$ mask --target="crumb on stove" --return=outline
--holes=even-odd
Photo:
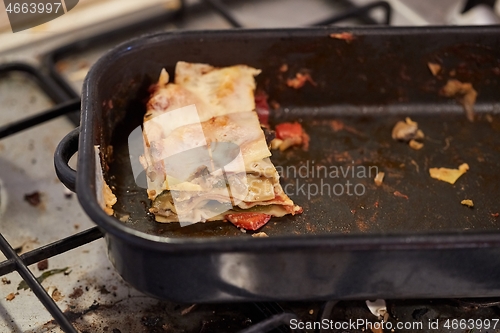
[[[61,292],[57,289],[56,288],[52,294],[52,298],[57,302],[63,299],[63,294],[62,296]]]
[[[40,192],[36,191],[35,192],[27,194],[24,195],[24,200],[28,202],[30,205],[35,206],[39,206],[41,202],[41,197]]]
[[[259,233],[255,233],[250,236],[257,238],[261,238],[270,237],[264,232],[257,232]]]
[[[1,280],[2,284],[6,285],[11,284],[11,281],[8,279],[4,277],[3,276]]]
[[[69,65],[68,61],[62,60],[61,60],[57,62],[55,66],[56,66],[57,71],[62,72],[63,72],[68,69]]]
[[[385,174],[384,172],[378,172],[374,179],[374,181],[377,186],[381,186],[382,185]]]
[[[309,312],[310,315],[314,314],[314,310],[312,309],[310,309]]]
[[[108,294],[110,293],[109,289],[108,291],[105,285],[103,285],[99,287],[98,290],[101,294]]]
[[[69,295],[67,296],[72,299],[76,299],[82,296],[83,295],[83,291],[82,288],[74,288],[73,292]]]
[[[279,69],[280,72],[284,72],[283,73],[288,71],[288,65],[286,64],[282,64]]]
[[[498,213],[491,213],[491,216],[495,218],[498,218],[500,215],[500,213],[496,212]]]
[[[49,265],[48,264],[48,259],[45,259],[37,263],[37,266],[38,270],[42,271],[48,269]]]
[[[58,289],[57,287],[52,286],[48,288],[47,287],[47,292],[51,297],[53,300],[57,302],[63,299],[64,297]]]
[[[469,199],[464,199],[466,200],[462,200],[461,203],[461,204],[470,208],[473,208],[474,206],[473,201]]]
[[[12,301],[15,297],[15,294],[14,293],[10,293],[6,296],[6,300],[8,301]]]
[[[65,186],[64,188],[64,195],[66,199],[71,199],[73,196],[73,192],[67,188]]]

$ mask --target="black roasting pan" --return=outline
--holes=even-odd
[[[105,55],[93,67],[85,80],[82,96],[81,126],[66,137],[57,148],[55,163],[60,180],[75,191],[86,213],[105,233],[110,259],[121,276],[138,290],[160,298],[184,302],[259,301],[268,300],[500,297],[500,133],[500,27],[371,28],[329,28],[262,30],[199,31],[165,33],[142,37],[123,44]],[[272,107],[270,121],[272,125],[286,121],[299,121],[311,138],[308,152],[298,148],[273,152],[272,161],[283,170],[281,181],[294,201],[304,208],[304,214],[272,219],[262,230],[269,238],[256,238],[224,222],[199,223],[188,227],[156,223],[147,212],[149,205],[145,190],[136,186],[132,176],[127,140],[129,134],[141,124],[150,85],[156,81],[162,67],[172,73],[177,61],[200,62],[218,66],[246,64],[263,70],[257,78],[258,88],[266,92]],[[456,99],[443,96],[439,92],[450,78],[471,83],[478,95],[475,105],[476,119],[470,123]],[[104,165],[104,176],[118,197],[114,216],[107,216],[96,200],[95,145],[99,145]],[[413,150],[407,144],[391,140],[391,130],[395,123],[406,118],[416,121],[426,135],[422,150]],[[348,172],[338,178],[308,174],[315,164],[329,167],[375,167],[386,175],[382,186],[375,186],[372,174],[365,176]],[[453,185],[430,178],[429,167],[455,168],[467,162],[471,169]],[[299,72],[309,74],[312,80],[299,89],[289,88],[285,82]],[[348,181],[358,186],[358,194],[330,193],[324,184],[345,186]],[[78,150],[77,173],[67,166],[67,159]],[[331,38],[331,33],[351,32],[354,39]],[[441,69],[434,77],[428,67],[429,62],[441,65]],[[463,199],[473,199],[473,209],[460,204]],[[304,168],[302,174],[292,174],[292,169]]]

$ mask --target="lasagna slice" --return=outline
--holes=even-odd
[[[255,83],[254,77],[261,71],[242,65],[220,68],[215,68],[209,65],[177,62],[174,83],[169,83],[169,74],[163,70],[148,102],[143,124],[144,154],[139,158],[146,171],[148,197],[153,201],[150,210],[158,222],[180,222],[184,224],[227,219],[238,226],[254,230],[266,223],[272,215],[277,217],[303,212],[284,192],[279,182],[279,175],[269,158],[271,155],[256,113],[254,97]]]

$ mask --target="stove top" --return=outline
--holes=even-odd
[[[57,178],[53,166],[53,154],[58,143],[77,123],[78,98],[82,82],[90,66],[109,48],[127,39],[149,32],[183,29],[225,29],[237,25],[268,28],[312,25],[324,22],[348,25],[383,23],[390,20],[397,25],[445,23],[444,14],[437,14],[431,0],[418,2],[399,0],[374,2],[365,0],[346,1],[306,0],[248,1],[186,1],[185,7],[170,4],[166,10],[153,14],[146,20],[125,15],[115,18],[111,27],[103,22],[92,21],[93,28],[86,33],[76,32],[74,28],[49,36],[37,37],[24,43],[13,41],[23,33],[0,32],[0,41],[9,39],[9,46],[0,50],[0,83],[0,210],[0,246],[9,259],[0,255],[0,332],[74,332],[74,327],[80,332],[266,332],[371,332],[383,332],[378,328],[367,323],[380,323],[380,318],[370,312],[365,301],[323,302],[298,302],[206,305],[178,304],[158,300],[139,293],[125,283],[114,270],[106,255],[106,245],[99,231],[82,210],[75,195],[68,191]],[[491,300],[386,300],[387,315],[383,318],[386,323],[421,323],[423,327],[413,326],[406,331],[441,332],[472,332],[466,327],[444,326],[447,320],[482,320],[482,328],[473,332],[500,332],[500,323],[486,327],[483,320],[500,318],[498,303]],[[332,320],[336,323],[367,320],[354,328],[293,326],[299,318],[304,324]],[[447,14],[455,1],[442,1],[438,10]],[[27,263],[32,277],[13,252]],[[34,282],[33,275],[41,283],[41,287]],[[437,320],[439,328],[429,326]],[[29,286],[24,283],[20,273],[28,281]],[[392,330],[386,325],[386,333]],[[57,308],[64,312],[64,318]]]

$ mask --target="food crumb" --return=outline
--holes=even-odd
[[[4,277],[1,279],[2,284],[6,285],[11,284],[11,281]]]
[[[429,171],[430,175],[432,178],[447,182],[451,184],[454,184],[459,177],[464,174],[469,170],[469,165],[466,163],[464,163],[457,168],[459,169],[439,168],[430,168]]]
[[[35,192],[27,194],[24,195],[24,200],[28,202],[30,205],[35,206],[35,207],[40,205],[41,201],[41,197],[40,192],[36,191]]]
[[[106,295],[104,294],[108,294],[110,293],[109,289],[108,291],[105,285],[103,285],[99,287],[98,290],[100,293],[101,294]]]
[[[283,73],[288,71],[288,65],[286,64],[282,64],[279,69],[280,72],[284,72]]]
[[[309,312],[310,315],[314,314],[314,310],[312,309],[310,309]]]
[[[283,140],[276,138],[275,138],[270,142],[270,146],[272,150],[274,150],[279,149],[279,148],[283,142]]]
[[[424,138],[424,132],[418,129],[418,123],[413,121],[410,117],[406,117],[405,121],[398,121],[393,128],[391,136],[395,140],[407,142],[411,140],[420,140]]]
[[[272,99],[269,103],[272,109],[274,110],[278,110],[280,108],[280,104],[277,102],[273,100]]]
[[[491,213],[491,216],[495,218],[498,218],[500,215],[500,213]]]
[[[80,288],[74,288],[73,292],[69,295],[67,296],[72,299],[76,299],[82,296],[83,294],[83,290]]]
[[[298,89],[302,88],[305,84],[307,82],[314,86],[317,86],[317,84],[311,77],[309,73],[305,73],[305,74],[298,72],[300,73],[296,73],[295,77],[290,79],[287,79],[286,83],[288,87],[290,87],[294,89]]]
[[[55,288],[51,295],[52,299],[57,302],[58,302],[64,298],[64,297],[59,290],[60,289]]]
[[[414,149],[415,150],[421,150],[419,149],[423,148],[424,144],[417,141],[413,139],[409,141],[409,144],[410,148]]]
[[[264,232],[260,232],[252,234],[252,237],[259,238],[266,237],[270,237]]]
[[[473,87],[471,83],[466,82],[464,83],[455,79],[451,79],[447,81],[445,86],[440,90],[440,94],[446,97],[455,97],[459,103],[463,105],[467,118],[470,122],[474,121],[474,106],[477,96],[477,92]]]
[[[244,228],[240,228],[240,230],[242,233],[246,233],[246,230]]]
[[[37,266],[38,270],[42,271],[48,269],[48,259],[45,259],[37,263]]]
[[[336,120],[332,120],[330,123],[331,126],[334,132],[337,132],[344,129],[344,123],[342,121]]]
[[[374,181],[377,186],[381,186],[382,185],[385,174],[384,172],[378,172],[374,179]]]
[[[341,33],[333,33],[329,35],[330,38],[342,40],[346,41],[348,44],[357,38],[351,33],[349,32],[343,32]]]
[[[15,298],[15,294],[13,293],[11,293],[7,295],[6,298],[7,301],[11,301]]]
[[[304,151],[308,151],[310,138],[303,128],[300,123],[296,122],[292,123],[287,122],[276,125],[275,129],[276,133],[276,138],[271,141],[271,148],[274,149],[278,148],[280,151],[284,151],[290,147],[295,146],[301,146]]]
[[[188,314],[194,310],[196,306],[196,304],[192,304],[192,305],[186,308],[181,311],[181,315],[183,316]]]
[[[63,192],[66,199],[71,199],[73,195],[73,192],[64,186]]]
[[[461,204],[470,208],[473,208],[474,206],[473,201],[469,199],[464,199],[466,200],[462,200],[461,203]]]
[[[409,199],[407,195],[400,193],[402,192],[396,191],[392,194],[394,194],[394,196],[403,198],[408,200]]]
[[[123,215],[118,219],[122,222],[127,222],[129,220],[130,216],[131,215],[126,214],[124,215]]]
[[[427,65],[433,76],[437,76],[441,70],[441,65],[436,63],[429,62]]]

